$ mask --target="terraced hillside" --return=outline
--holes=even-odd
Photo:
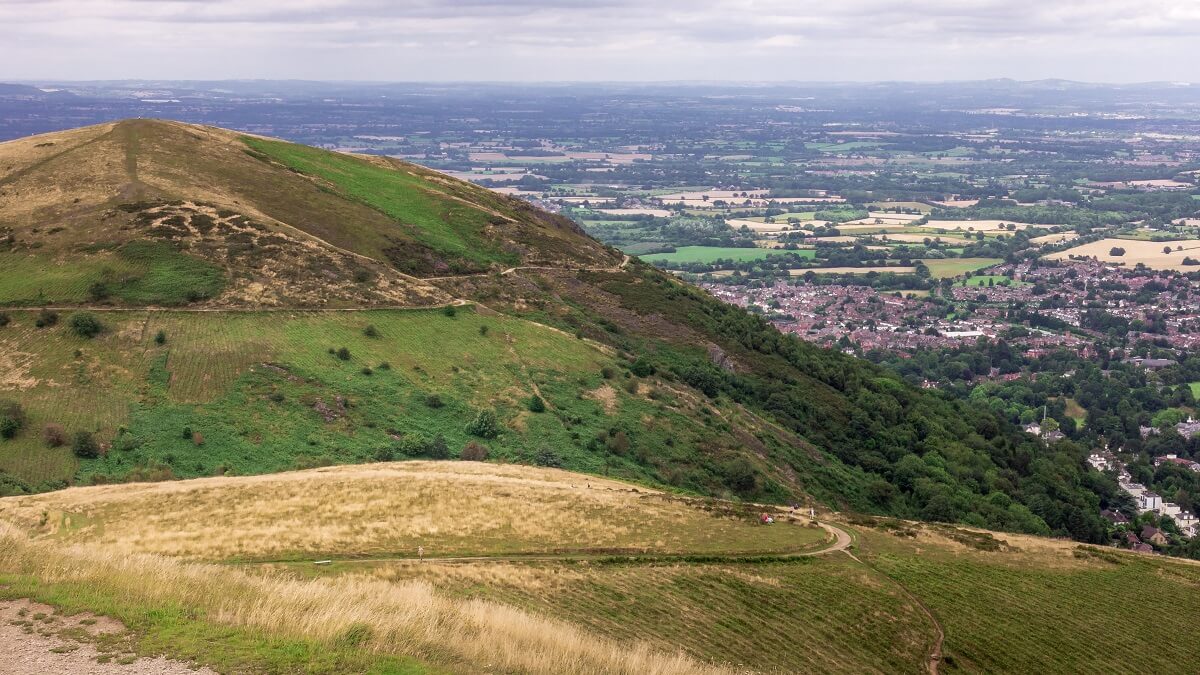
[[[783,509],[673,495],[626,483],[550,469],[462,462],[406,462],[316,469],[277,475],[90,487],[0,500],[0,597],[47,601],[63,613],[91,611],[119,619],[129,631],[99,645],[110,656],[163,654],[226,671],[652,673],[735,672],[1191,672],[1200,665],[1187,641],[1163,640],[1132,663],[1127,656],[1162,634],[1186,634],[1199,607],[1200,567],[1185,561],[1099,549],[1057,540],[895,520],[819,514],[816,522]],[[758,523],[764,509],[778,520],[769,526]]]

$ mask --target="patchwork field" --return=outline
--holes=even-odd
[[[980,232],[990,232],[1008,229],[1014,227],[1019,230],[1037,226],[1031,224],[997,220],[971,220],[965,221],[943,220],[931,220],[921,226],[921,227],[939,230],[953,231],[958,230]]]
[[[1047,255],[1047,259],[1064,260],[1073,257],[1093,257],[1102,262],[1120,264],[1131,267],[1140,263],[1154,269],[1182,271],[1200,271],[1200,266],[1182,264],[1184,259],[1189,256],[1200,259],[1200,240],[1147,241],[1108,238],[1073,247],[1063,251]],[[1121,255],[1112,255],[1113,248],[1124,249],[1125,253]],[[1170,248],[1171,252],[1164,252],[1164,248]]]
[[[711,263],[720,259],[732,260],[741,262],[762,259],[769,255],[779,255],[780,251],[756,248],[717,247],[695,246],[682,246],[672,253],[660,253],[642,256],[642,259],[651,262],[661,261],[675,263]],[[815,251],[802,249],[789,252],[800,256],[811,258],[815,256]]]

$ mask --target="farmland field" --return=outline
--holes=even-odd
[[[986,287],[990,283],[995,286],[1014,287],[1013,288],[1031,285],[1027,282],[1011,279],[1008,277],[1000,275],[978,275],[963,279],[959,283],[958,285],[972,287]]]
[[[719,259],[731,259],[737,261],[745,261],[762,259],[769,255],[779,255],[782,251],[757,248],[714,247],[696,246],[682,246],[672,253],[661,253],[644,256],[644,260],[651,262],[661,261],[675,263],[711,263]],[[815,251],[802,249],[788,252],[804,257],[811,258],[815,256]]]
[[[930,270],[931,276],[938,279],[955,277],[969,272],[999,264],[1003,260],[995,258],[946,258],[944,259],[926,259],[922,261]]]
[[[909,266],[905,267],[897,266],[873,266],[847,267],[823,267],[796,269],[788,270],[792,276],[802,276],[808,272],[812,272],[818,274],[866,274],[870,272],[904,274],[909,274],[915,272],[915,267]]]
[[[1065,260],[1073,256],[1094,257],[1103,262],[1122,264],[1131,268],[1139,263],[1154,269],[1185,271],[1200,271],[1200,266],[1183,265],[1183,259],[1189,256],[1196,257],[1200,256],[1200,240],[1191,239],[1154,242],[1111,238],[1107,238],[1078,246],[1045,256],[1050,259]],[[1126,252],[1122,255],[1117,256],[1110,253],[1113,248],[1122,248]],[[1164,247],[1170,247],[1173,251],[1164,254]]]

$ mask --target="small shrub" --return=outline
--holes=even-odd
[[[360,370],[363,375],[369,376],[373,375],[373,370],[370,366],[365,366]]]
[[[431,443],[429,439],[419,434],[407,434],[397,442],[395,450],[402,455],[410,457],[417,457],[426,454]]]
[[[441,460],[448,459],[450,454],[447,442],[444,436],[438,435],[430,442],[426,448],[426,454],[431,458]]]
[[[193,429],[189,426],[185,426],[182,430],[181,437],[185,440],[190,440],[193,435]]]
[[[384,361],[380,363],[377,367],[378,370],[387,371],[391,370],[391,366],[389,362]]]
[[[546,409],[545,403],[541,397],[535,394],[530,399],[528,403],[528,408],[530,412],[537,413],[543,413]]]
[[[36,327],[41,328],[51,327],[57,324],[59,317],[58,313],[49,309],[42,309],[39,313],[38,317],[35,322]]]
[[[485,337],[488,335],[489,329],[488,325],[481,325],[479,328],[479,334]]]
[[[72,450],[77,457],[87,459],[99,457],[100,452],[99,444],[95,440],[92,434],[86,431],[79,431],[74,435],[72,443]]]
[[[368,337],[374,338],[379,337],[380,334],[378,330],[373,324],[368,324],[363,330],[363,334]]]
[[[375,450],[373,454],[373,460],[380,462],[386,462],[394,460],[394,453],[392,449],[388,447],[380,447]]]
[[[23,407],[18,403],[14,401],[4,400],[0,400],[0,438],[10,439],[16,436],[24,426],[26,421],[26,416]]]
[[[43,439],[47,446],[53,448],[61,447],[66,444],[68,439],[66,431],[61,425],[54,423],[49,423],[44,426],[42,434]]]
[[[165,344],[166,340],[166,335],[164,330],[158,330],[154,338],[154,342],[159,345]]]
[[[8,314],[0,311],[0,327],[7,326],[11,320]]]
[[[490,453],[488,448],[482,444],[472,440],[465,445],[460,454],[461,459],[465,461],[484,461],[488,459]]]
[[[628,393],[632,395],[637,395],[639,391],[639,382],[635,379],[631,379],[626,383],[625,388]]]
[[[482,410],[466,426],[467,433],[481,438],[490,439],[497,437],[500,431],[498,422],[495,413],[490,410]]]
[[[563,464],[561,458],[552,450],[547,448],[540,449],[534,459],[534,463],[538,466],[560,468]]]
[[[454,305],[450,305],[443,308],[442,313],[447,317],[455,317],[457,313],[457,309]]]
[[[95,315],[89,312],[79,312],[72,315],[70,319],[70,327],[75,334],[81,337],[91,339],[103,331],[103,325]]]
[[[430,394],[425,399],[426,406],[433,409],[438,409],[444,407],[445,403],[438,394]]]
[[[336,357],[340,360],[345,361],[349,361],[351,357],[351,352],[344,346],[339,348],[336,352]]]
[[[89,299],[94,302],[99,302],[105,300],[109,297],[110,293],[108,286],[103,281],[98,281],[89,286],[88,291]]]
[[[601,368],[601,374],[604,379],[609,380],[613,379],[615,376],[615,371],[612,367],[606,366]]]

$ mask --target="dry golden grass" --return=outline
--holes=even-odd
[[[429,556],[490,555],[567,552],[620,551],[667,553],[765,552],[801,549],[824,540],[823,532],[801,527],[762,528],[750,518],[711,515],[689,501],[615,482],[558,470],[464,462],[405,462],[335,467],[263,476],[210,478],[166,483],[99,486],[0,500],[0,519],[20,524],[37,535],[66,543],[97,543],[112,551],[162,554],[200,559],[412,556],[421,545]]]
[[[1141,263],[1153,269],[1184,271],[1197,271],[1198,266],[1183,266],[1183,259],[1189,256],[1195,258],[1200,247],[1200,240],[1193,239],[1165,241],[1153,241],[1107,238],[1077,246],[1063,251],[1045,256],[1050,259],[1065,260],[1072,256],[1094,257],[1102,262],[1117,263],[1130,267]],[[1126,252],[1121,256],[1114,256],[1109,253],[1114,248],[1123,248]],[[1171,253],[1164,253],[1163,247],[1170,247]]]
[[[427,582],[394,583],[356,578],[297,580],[271,574],[252,574],[228,567],[183,562],[160,556],[124,553],[92,546],[61,546],[46,542],[30,542],[22,531],[0,523],[0,568],[9,573],[33,575],[43,584],[87,588],[90,596],[120,597],[122,601],[147,606],[181,606],[200,617],[219,624],[265,632],[269,635],[335,644],[354,630],[362,649],[380,653],[407,656],[470,672],[497,671],[537,673],[608,673],[655,674],[724,672],[680,655],[663,654],[641,644],[624,644],[594,637],[574,627],[493,602],[449,599],[436,593]]]

